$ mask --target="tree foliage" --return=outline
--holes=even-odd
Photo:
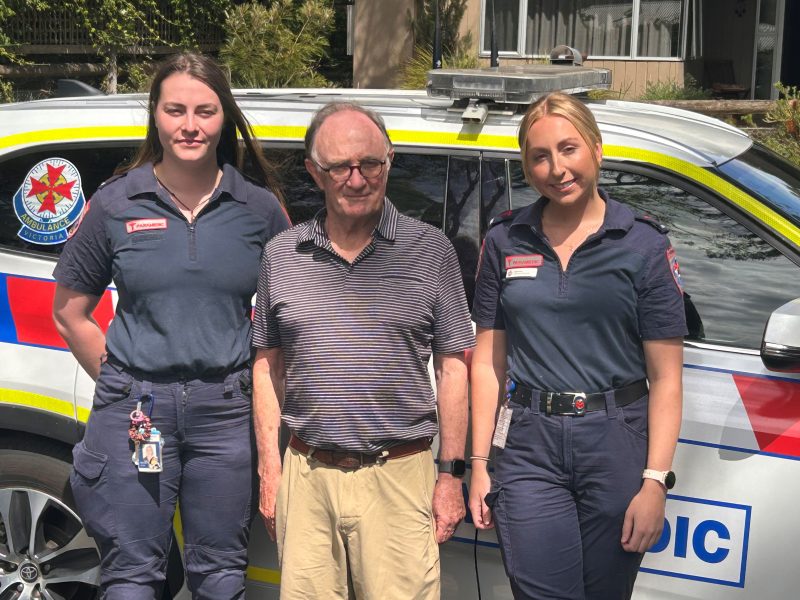
[[[4,60],[9,62],[18,64],[26,62],[13,49],[17,41],[12,39],[8,34],[4,24],[7,20],[15,15],[20,9],[25,8],[36,10],[43,10],[49,7],[46,0],[0,0],[0,60]],[[7,81],[0,77],[0,103],[12,102],[14,99],[13,87],[11,82]]]
[[[109,68],[109,76],[106,81],[106,92],[117,93],[118,55],[125,53],[135,53],[145,46],[159,45],[191,48],[196,46],[195,31],[208,22],[219,22],[224,12],[231,4],[231,0],[169,0],[165,3],[158,0],[61,0],[74,9],[76,15],[81,19],[93,45],[104,58]],[[165,23],[174,27],[179,33],[178,39],[165,39],[158,27],[157,23]],[[168,14],[165,8],[171,9]]]
[[[399,86],[403,89],[424,89],[427,78],[427,71],[432,68],[433,57],[437,0],[415,0],[415,17],[409,16],[409,21],[413,32],[415,43],[411,58],[402,65],[399,77]],[[470,33],[462,37],[459,29],[466,7],[467,0],[438,0],[443,68],[473,68],[478,66],[478,57],[472,50],[472,38]]]
[[[12,49],[16,42],[8,36],[4,23],[21,9],[25,8],[39,11],[48,8],[47,0],[0,0],[0,59],[5,59],[11,62],[22,62],[21,58]]]
[[[220,52],[221,61],[231,70],[232,85],[246,87],[322,87],[330,85],[329,81],[317,72],[317,67],[326,54],[329,46],[328,38],[334,26],[334,13],[331,0],[274,0],[269,7],[254,3],[243,4],[227,10],[226,27],[227,39]]]

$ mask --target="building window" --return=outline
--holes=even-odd
[[[492,16],[494,12],[494,26],[496,44],[501,54],[532,57],[546,56],[553,47],[565,43],[595,58],[683,58],[682,52],[688,0],[482,0],[482,53],[489,53]]]

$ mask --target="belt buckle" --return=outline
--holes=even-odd
[[[363,465],[363,457],[360,456],[357,458],[353,456],[346,456],[336,461],[337,465],[341,468],[348,469],[360,469]]]
[[[586,411],[587,397],[585,393],[579,392],[569,392],[573,396],[572,400],[573,414],[576,416],[584,416]]]

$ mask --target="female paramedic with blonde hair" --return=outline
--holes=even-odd
[[[75,446],[71,483],[78,511],[101,553],[100,585],[105,600],[154,600],[161,597],[172,535],[173,514],[180,499],[188,587],[195,599],[224,600],[244,598],[248,537],[253,504],[255,458],[251,432],[250,351],[251,304],[256,288],[262,250],[267,241],[290,225],[278,198],[264,186],[271,186],[270,168],[232,94],[224,72],[211,58],[186,52],[168,57],[156,72],[151,86],[147,135],[133,162],[98,189],[80,226],[66,245],[53,275],[58,283],[54,305],[55,323],[80,365],[97,381],[91,415],[82,441]],[[116,313],[106,335],[91,314],[112,279],[118,294]],[[247,155],[261,181],[246,179],[237,169]]]
[[[502,214],[494,220],[485,241],[477,278],[473,317],[477,325],[477,343],[472,362],[472,468],[470,507],[477,528],[496,527],[505,566],[516,599],[620,600],[630,598],[642,554],[658,540],[663,526],[667,488],[675,482],[671,467],[681,420],[682,390],[682,337],[687,333],[678,265],[664,228],[648,219],[641,218],[597,188],[602,150],[600,132],[590,110],[574,97],[555,92],[538,100],[528,109],[518,132],[525,180],[543,196],[530,206]],[[489,474],[490,448],[496,446],[493,478]]]

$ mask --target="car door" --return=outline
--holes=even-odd
[[[769,372],[758,355],[763,333],[772,311],[800,296],[799,257],[766,228],[726,198],[685,179],[666,175],[651,168],[611,164],[601,173],[601,185],[613,196],[666,225],[678,257],[684,286],[689,332],[685,342],[684,369],[684,416],[674,466],[680,482],[669,494],[664,534],[645,559],[637,586],[637,598],[784,598],[792,596],[800,582],[800,577],[777,566],[780,556],[792,551],[792,541],[783,534],[787,523],[780,515],[791,515],[798,482],[800,450],[800,380],[797,376]]]

